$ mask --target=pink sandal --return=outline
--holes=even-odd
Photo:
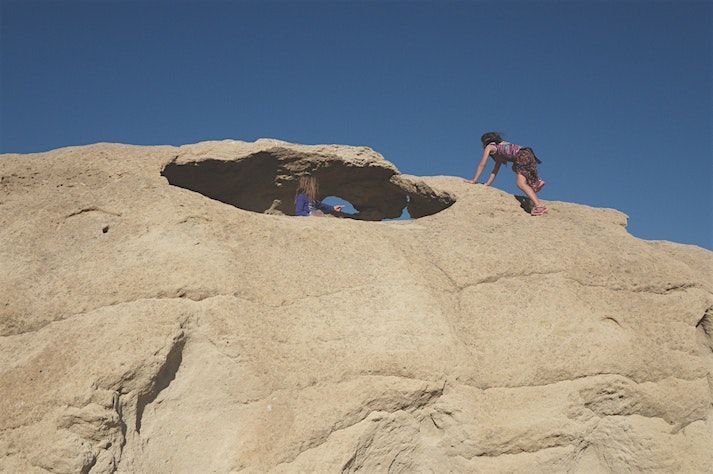
[[[535,185],[532,190],[536,193],[538,193],[545,185],[546,184],[545,181],[540,179]]]
[[[535,206],[531,211],[531,215],[534,216],[542,216],[548,213],[548,209],[544,206]]]

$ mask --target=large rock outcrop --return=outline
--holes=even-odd
[[[0,439],[0,472],[331,472],[335,471],[532,472],[713,472],[713,253],[697,247],[636,239],[626,232],[626,216],[613,210],[552,201],[549,216],[532,219],[513,196],[451,177],[409,178],[368,148],[336,146],[305,147],[264,139],[253,144],[233,141],[203,143],[178,148],[99,144],[28,155],[0,155]],[[295,174],[316,173],[325,192],[351,200],[363,220],[288,217]],[[406,206],[420,220],[367,222],[396,216]]]
[[[348,147],[333,145],[297,145],[275,140],[261,139],[254,143],[236,142],[206,142],[182,147],[173,160],[164,167],[162,173],[171,184],[195,191],[222,202],[250,211],[289,215],[294,214],[294,196],[299,175],[316,176],[325,196],[338,195],[352,204],[358,213],[346,217],[364,220],[378,220],[400,217],[405,207],[413,218],[418,218],[433,214],[450,206],[455,200],[447,193],[435,191],[425,183],[400,174],[393,165],[367,147]]]

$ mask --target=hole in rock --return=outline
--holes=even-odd
[[[328,205],[332,206],[336,206],[340,205],[343,206],[341,213],[346,216],[351,216],[357,214],[358,212],[351,203],[347,201],[336,196],[329,196],[322,199],[322,202]]]
[[[328,196],[321,201],[327,204],[333,206],[341,205],[343,208],[339,217],[354,218],[358,212],[350,202],[335,196]],[[384,221],[407,220],[412,219],[408,211],[408,204],[402,211],[402,213],[399,217],[393,218],[385,218]]]
[[[170,184],[200,193],[208,197],[245,210],[262,213],[294,215],[294,197],[299,176],[308,174],[317,177],[321,199],[332,205],[339,204],[346,205],[341,217],[375,221],[394,219],[419,218],[437,213],[449,207],[456,201],[450,193],[433,189],[423,181],[399,174],[388,165],[381,166],[365,161],[363,166],[353,162],[323,155],[315,155],[286,148],[276,147],[233,160],[200,157],[194,160],[176,158],[165,166],[161,173]]]

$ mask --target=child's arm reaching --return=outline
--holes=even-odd
[[[315,203],[316,207],[324,212],[330,212],[334,211],[337,212],[341,212],[344,206],[340,205],[333,206],[326,204],[321,201],[316,201]]]
[[[490,186],[495,179],[498,173],[502,163],[498,161],[496,161],[495,165],[488,179],[484,185],[486,186]]]
[[[465,181],[473,184],[477,183],[477,182],[481,175],[486,165],[491,152],[496,148],[492,145],[488,145],[484,150],[481,160],[477,168],[474,178],[471,180],[465,180]]]

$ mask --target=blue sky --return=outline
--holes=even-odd
[[[541,197],[619,209],[630,215],[629,230],[638,237],[691,243],[713,249],[713,7],[706,1],[357,2],[312,2],[0,1],[0,152],[32,152],[101,141],[140,144],[185,144],[209,139],[273,137],[300,143],[338,143],[371,146],[407,173],[422,175],[442,174],[471,177],[481,153],[479,135],[488,130],[500,130],[508,140],[533,147],[543,162],[540,169],[548,184]],[[514,178],[510,169],[503,169],[494,185],[514,193]]]

